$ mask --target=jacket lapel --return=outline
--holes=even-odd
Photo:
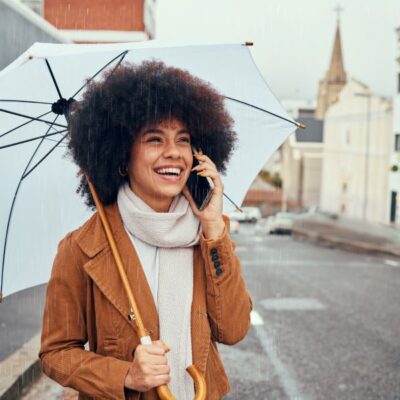
[[[130,312],[129,301],[102,225],[100,218],[96,212],[86,227],[80,233],[77,239],[80,247],[91,258],[84,266],[85,271],[92,279],[100,290],[136,332],[136,323],[127,319]],[[138,256],[124,227],[116,203],[105,207],[105,212],[112,230],[122,261],[125,272],[134,297],[141,315],[144,325],[151,335],[153,341],[159,338],[158,316],[154,300]]]

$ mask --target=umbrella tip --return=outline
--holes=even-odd
[[[252,46],[255,44],[253,42],[247,41],[243,44],[246,46]]]
[[[306,127],[307,126],[301,123],[297,122],[296,123],[297,127],[302,128],[300,129],[305,129]]]

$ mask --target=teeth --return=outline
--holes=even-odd
[[[156,171],[156,172],[160,174],[171,174],[180,175],[181,171],[179,168],[163,168]]]

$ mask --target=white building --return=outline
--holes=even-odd
[[[314,208],[318,206],[320,202],[320,192],[322,161],[323,135],[323,121],[314,119],[313,117],[298,117],[297,121],[305,125],[306,130],[297,129],[285,142],[282,146],[282,178],[284,187],[283,200],[283,209],[295,209]]]
[[[347,82],[347,75],[345,71],[341,40],[340,24],[338,20],[333,45],[330,63],[323,79],[320,79],[316,104],[301,105],[295,118],[307,127],[303,130],[299,129],[283,144],[282,149],[283,209],[296,209],[315,208],[320,205],[322,166],[324,161],[322,157],[324,116],[329,106],[337,101],[339,92]],[[284,106],[293,112],[296,106],[296,102],[285,102]]]
[[[398,64],[397,91],[393,99],[393,134],[392,147],[393,151],[391,159],[389,178],[389,218],[390,222],[400,226],[400,27],[397,28],[398,52],[398,56],[397,60]]]
[[[337,102],[331,105],[325,115],[324,132],[324,158],[322,178],[321,209],[354,218],[364,219],[373,222],[389,223],[389,208],[387,197],[389,186],[389,179],[388,168],[390,163],[392,135],[392,106],[389,100],[373,95],[367,86],[355,80],[350,80],[341,91]]]

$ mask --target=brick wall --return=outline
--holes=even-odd
[[[110,30],[133,31],[144,31],[143,13],[144,0],[44,0],[44,18],[59,29],[94,30]]]

